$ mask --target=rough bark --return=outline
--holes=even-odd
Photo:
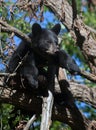
[[[57,100],[60,95],[61,92],[60,91],[58,83],[56,83],[56,87],[55,92],[56,93],[55,97],[55,101],[53,109],[52,119],[54,120],[58,120],[65,123],[69,124],[73,130],[87,130],[92,122],[84,117],[80,112],[74,103],[74,99],[73,99],[72,95],[79,100],[83,101],[83,100],[88,103],[92,105],[96,108],[96,102],[94,102],[96,98],[95,92],[95,88],[91,88],[87,86],[83,86],[73,82],[67,82],[70,83],[69,88],[67,85],[65,80],[62,79],[61,82],[64,88],[65,92],[64,93],[66,97],[66,93],[71,94],[71,96],[67,96],[68,99],[66,103],[60,104],[60,101]],[[30,113],[36,113],[37,115],[41,113],[42,105],[42,101],[41,97],[32,96],[32,92],[31,91],[17,90],[13,90],[7,87],[8,88],[4,88],[1,83],[0,92],[0,102],[10,103],[11,104],[15,105],[20,109],[22,109]],[[67,91],[65,88],[67,87],[68,89]]]
[[[25,92],[20,90],[13,90],[9,88],[7,88],[1,87],[0,90],[0,102],[10,103],[11,104],[15,105],[20,109],[22,109],[30,113],[34,113],[33,112],[37,114],[37,115],[41,113],[42,105],[42,99],[40,97],[32,96],[32,93],[29,91]],[[88,124],[91,123],[91,122],[84,117],[79,111],[78,109],[72,101],[71,103],[71,99],[69,102],[64,104],[65,105],[59,105],[61,104],[57,103],[57,100],[55,103],[53,109],[52,119],[54,120],[58,120],[65,123],[69,124],[73,130],[86,130],[88,128]],[[55,98],[59,96],[56,93]]]
[[[71,91],[71,92],[74,98],[80,101],[87,103],[93,107],[96,108],[96,87],[93,87],[93,88],[86,85],[81,84],[77,83],[71,81],[71,82],[68,81],[70,87],[67,88]],[[8,102],[9,104],[11,102],[12,104],[11,98],[10,101],[9,99],[9,102],[7,99],[7,94],[8,96],[8,99],[12,97],[11,96],[11,93],[10,94],[9,92],[11,92],[11,90],[10,88],[7,88],[3,86],[2,82],[0,82],[0,102],[6,102],[7,104],[7,100]],[[55,93],[60,93],[61,91],[57,82],[54,84],[56,84],[55,87]],[[12,89],[12,93],[14,92],[17,90],[13,90]],[[19,95],[19,93],[23,93],[22,92],[22,91],[17,94]],[[7,91],[8,89],[8,93],[8,94],[7,93]],[[22,98],[22,95],[20,94],[21,95]],[[19,98],[21,96],[18,97]],[[16,100],[15,98],[14,100]]]

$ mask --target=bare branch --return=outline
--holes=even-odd
[[[32,117],[27,123],[24,129],[25,130],[29,130],[29,129],[32,124],[36,119],[36,115],[33,115]]]
[[[96,83],[96,75],[95,75],[91,73],[89,73],[85,71],[81,71],[81,74],[80,75],[86,78],[91,81]]]
[[[61,77],[63,76],[63,72],[61,76],[60,80],[59,78],[60,85],[62,85],[63,90],[66,90],[66,87],[69,89],[69,90],[65,91],[64,92],[63,94],[67,96],[66,93],[69,94],[67,99],[67,103],[66,101],[65,104],[60,107],[60,102],[59,100],[59,104],[55,102],[53,110],[53,118],[57,120],[62,121],[68,124],[75,130],[87,130],[88,126],[90,122],[89,120],[85,120],[87,119],[80,113],[78,109],[74,103],[74,101],[71,94],[72,91],[74,98],[76,95],[78,99],[82,99],[86,102],[87,102],[96,107],[96,101],[95,103],[96,96],[94,92],[95,92],[94,88],[88,88],[87,86],[81,87],[84,85],[80,85],[75,83],[70,83],[70,85],[68,85],[69,81],[67,84],[63,84],[67,82],[63,79],[65,77]],[[5,102],[10,103],[17,106],[17,107],[22,108],[28,111],[29,111],[29,113],[33,111],[37,113],[41,113],[41,102],[43,102],[39,99],[41,98],[37,98],[31,95],[33,94],[29,92],[25,92],[24,94],[24,90],[22,91],[14,90],[10,90],[12,89],[0,87],[0,102],[4,101],[3,102],[3,103]],[[57,94],[56,95],[54,98],[55,98],[55,100],[59,99],[58,94],[59,91],[60,94],[60,90],[58,91],[58,87],[56,84],[57,90],[55,90]],[[70,86],[70,87],[65,86],[67,85]],[[48,107],[49,109],[51,108],[49,107]],[[37,109],[40,108],[39,110]],[[74,88],[76,89],[73,89]],[[70,90],[71,89],[71,92]],[[65,102],[65,99],[64,100]]]
[[[31,43],[31,39],[25,34],[23,33],[19,30],[11,26],[5,22],[0,19],[1,29],[2,32],[6,32],[10,33],[14,32],[16,36],[17,36],[24,40],[28,43]]]
[[[88,120],[79,112],[77,107],[75,106],[73,98],[69,98],[73,96],[71,94],[71,96],[68,96],[68,100],[66,101],[64,105],[60,106],[60,100],[57,104],[56,101],[53,108],[53,119],[58,120],[62,122],[62,121],[68,124],[75,130],[87,130],[88,127],[91,122],[91,121]],[[6,102],[15,105],[20,108],[22,108],[26,111],[27,109],[27,113],[29,110],[29,113],[33,111],[37,113],[41,113],[41,105],[42,102],[40,98],[37,98],[31,95],[33,94],[29,92],[25,92],[24,94],[24,90],[19,91],[17,90],[12,90],[8,88],[6,88],[0,87],[0,102],[4,101],[3,102],[3,103]],[[96,99],[95,88],[89,88],[88,86],[82,85],[76,83],[70,82],[67,83],[71,83],[70,84],[68,88],[70,90],[68,90],[63,93],[65,96],[67,91],[69,95],[70,94],[71,91],[74,97],[80,100],[87,102],[93,106],[95,106],[96,108]],[[59,79],[60,80],[62,80],[58,82],[62,83],[62,87],[66,90],[65,88],[67,88],[64,86],[69,84],[63,84],[66,83],[65,79],[63,82],[63,75],[61,75]],[[58,93],[60,93],[60,88],[58,91],[58,85],[57,83],[55,92],[56,92],[55,100],[59,99]],[[40,109],[38,109],[39,107]]]
[[[86,85],[80,84],[72,82],[70,82],[70,88],[69,88],[72,93],[72,94],[74,97],[75,98],[80,101],[82,101],[89,104],[90,105],[96,109],[96,86],[92,88],[93,87],[89,87]]]
[[[0,49],[1,54],[2,56],[3,52],[1,41],[1,34],[0,37]],[[0,26],[0,35],[1,33],[1,24]]]
[[[16,73],[11,73],[13,74],[7,73],[0,73],[0,77],[5,76],[9,76],[10,74],[10,78],[11,77],[16,75]]]
[[[41,98],[34,96],[32,96],[32,93],[28,92],[30,91],[25,92],[21,90],[13,90],[8,88],[0,87],[0,102],[4,101],[3,102],[3,103],[5,102],[15,105],[19,108],[24,110],[30,113],[31,112],[35,112],[36,114],[40,114],[41,112],[42,105],[41,107],[42,102]],[[73,128],[77,127],[75,128],[77,129],[73,129],[75,130],[85,130],[85,128],[83,129],[83,125],[84,126],[87,128],[90,122],[90,121],[85,118],[80,112],[78,114],[78,109],[73,105],[72,104],[70,100],[70,103],[63,105],[59,106],[61,105],[55,102],[53,109],[52,119],[58,120],[62,122],[64,122],[68,124]],[[75,86],[78,90],[79,93],[79,88],[76,86]],[[58,93],[57,96],[54,98],[58,98]],[[84,125],[81,124],[84,123]],[[84,89],[83,87],[83,89],[82,92]],[[81,96],[82,98],[82,93]],[[74,86],[74,82],[73,85]],[[81,93],[81,90],[80,91]]]
[[[48,90],[48,97],[43,97],[42,109],[42,113],[41,124],[40,130],[49,130],[51,123],[51,117],[52,113],[53,103],[54,98],[52,92]]]
[[[70,82],[68,81],[70,85],[70,87],[68,88],[71,92],[74,98],[76,98],[78,100],[85,102],[89,104],[95,108],[96,108],[96,92],[95,94],[96,90],[96,87],[91,88],[93,87],[88,87],[87,85],[75,83],[76,82]],[[3,101],[3,98],[5,102],[5,100],[4,97],[5,99],[4,94],[2,98],[1,90],[3,93],[4,88],[2,78],[0,81],[0,102]],[[61,92],[57,82],[56,83],[55,88],[55,92],[58,93],[60,93]],[[5,94],[6,96],[6,93]]]

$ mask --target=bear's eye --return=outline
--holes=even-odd
[[[52,43],[52,41],[50,40],[46,40],[47,43]]]

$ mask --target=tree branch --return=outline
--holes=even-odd
[[[94,32],[92,33],[96,34],[96,29],[93,29],[92,27],[85,25],[86,27],[87,28],[91,31],[89,32]]]
[[[42,103],[42,99],[38,97],[34,96],[32,96],[32,92],[28,91],[25,90],[25,93],[24,90],[17,90],[13,90],[9,88],[0,87],[0,102],[4,101],[2,102],[5,103],[3,102],[8,103],[15,105],[20,109],[22,109],[30,113],[35,112],[33,113],[39,114],[41,113]],[[61,121],[62,122],[69,124],[73,129],[74,127],[74,130],[85,130],[86,127],[86,130],[87,130],[88,124],[89,126],[90,121],[88,120],[83,116],[81,114],[78,110],[76,106],[72,105],[70,101],[67,106],[65,103],[65,105],[61,105],[55,102],[53,109],[52,119]],[[56,97],[58,98],[58,94]],[[83,126],[82,124],[83,122]],[[85,125],[85,129],[84,127]]]
[[[52,116],[51,118],[52,114],[52,110],[53,108],[54,98],[52,93],[49,89],[48,91],[48,97],[43,97],[42,109],[42,113],[41,124],[40,130],[49,130],[51,124],[51,120]]]
[[[93,74],[85,71],[81,71],[81,74],[80,75],[86,78],[91,81],[96,83],[96,75]]]
[[[75,98],[80,101],[82,101],[89,104],[90,105],[96,109],[96,92],[95,94],[96,90],[96,87],[91,88],[93,87],[89,87],[86,85],[80,84],[72,82],[70,82],[70,88],[69,88],[72,93],[74,97]]]
[[[63,97],[65,94],[65,97],[64,102],[67,96],[67,102],[64,103],[64,105],[60,105],[60,100],[58,103],[57,99],[61,100],[61,98],[59,98],[60,94],[61,93],[57,82],[55,90],[56,94],[55,97],[55,101],[56,101],[53,108],[53,119],[58,120],[62,122],[64,122],[68,124],[72,127],[73,130],[87,130],[88,127],[91,122],[92,121],[87,120],[78,110],[78,109],[74,103],[74,102],[73,98],[69,98],[73,96],[71,96],[66,95],[66,93],[67,92],[68,92],[67,94],[71,94],[71,91],[74,97],[82,101],[84,101],[90,104],[96,108],[96,102],[95,88],[89,88],[88,86],[77,84],[78,83],[68,82],[68,83],[64,85],[65,82],[66,83],[65,79],[64,82],[62,76],[59,80],[59,82],[62,83],[63,90],[67,90],[65,89],[65,85],[66,85],[71,86],[67,88],[70,90],[65,91],[63,94]],[[41,113],[41,106],[42,102],[41,98],[34,96],[32,96],[32,92],[24,90],[13,90],[7,87],[8,88],[5,88],[1,86],[0,89],[0,102],[6,103],[6,102],[17,106],[17,107],[22,109],[30,113],[34,111],[36,114],[40,114]],[[67,84],[70,83],[69,85]],[[39,107],[40,109],[38,109]]]
[[[15,34],[15,35],[24,40],[28,43],[31,43],[31,39],[25,34],[23,33],[19,30],[11,26],[7,23],[0,19],[1,29],[2,32],[6,32],[10,33],[14,32]]]

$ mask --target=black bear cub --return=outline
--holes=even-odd
[[[58,69],[59,66],[64,68],[68,70],[70,73],[75,74],[75,72],[78,73],[80,73],[80,69],[79,68],[74,61],[64,50],[60,50],[60,49],[58,46],[58,37],[57,37],[61,29],[60,24],[56,24],[53,28],[49,29],[40,28],[42,27],[39,24],[35,23],[34,23],[32,27],[32,34],[31,32],[28,36],[31,38],[32,42],[32,46],[28,43],[23,40],[21,42],[17,49],[14,52],[9,62],[8,67],[6,71],[6,72],[10,73],[17,72],[18,75],[20,75],[20,77],[26,79],[27,82],[29,87],[36,88],[38,88],[38,75],[41,74],[45,74],[44,67],[49,65],[50,64],[56,65]],[[18,65],[22,59],[27,53],[27,57],[24,60],[22,65],[21,65],[17,68]]]
[[[37,88],[38,86],[38,74],[44,72],[41,72],[44,65],[45,66],[47,64],[46,55],[43,54],[48,53],[55,52],[58,48],[58,40],[57,35],[59,34],[60,30],[60,26],[61,25],[57,24],[51,29],[42,29],[40,25],[36,23],[32,25],[32,33],[29,34],[30,39],[31,37],[32,43],[32,48],[31,46],[28,42],[27,44],[23,39],[17,49],[14,52],[8,64],[8,67],[6,71],[7,73],[11,73],[16,72],[22,77],[27,80],[29,86],[31,86],[33,88]],[[28,52],[28,55],[24,60],[23,64],[18,68],[17,67],[20,62],[22,59]],[[38,50],[38,53],[36,53],[36,50]],[[6,80],[7,82],[7,78],[5,78]],[[34,51],[35,49],[35,53]],[[42,52],[42,56],[41,54]],[[39,72],[38,70],[39,68]],[[40,67],[41,66],[43,67]]]

